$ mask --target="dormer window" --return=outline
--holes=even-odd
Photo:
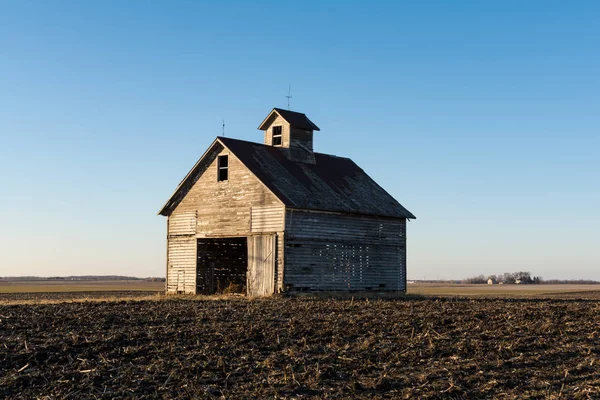
[[[219,155],[217,161],[217,167],[218,171],[217,172],[217,180],[220,181],[227,181],[228,179],[228,155]]]
[[[272,129],[272,145],[275,146],[281,146],[282,144],[282,126],[274,126]]]

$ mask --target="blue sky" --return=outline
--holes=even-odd
[[[0,275],[124,274],[142,276],[165,275],[165,219],[155,215],[190,168],[221,130],[221,120],[225,118],[227,136],[256,141],[263,140],[256,128],[273,106],[285,107],[288,84],[292,85],[292,109],[306,113],[321,129],[314,138],[316,151],[350,157],[419,218],[408,226],[409,279],[462,278],[466,276],[524,270],[549,278],[600,278],[600,181],[600,73],[600,2],[519,1],[431,1],[407,2],[287,1],[233,2],[165,1],[20,1],[0,1],[0,206],[1,212]]]

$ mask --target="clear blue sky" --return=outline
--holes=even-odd
[[[409,277],[413,279],[460,278],[472,275],[524,270],[549,278],[600,278],[600,3],[596,1],[436,1],[352,3],[347,1],[202,2],[198,1],[0,1],[0,275],[124,274],[142,276],[165,275],[165,219],[155,214],[221,129],[221,119],[225,117],[227,136],[262,141],[256,128],[273,106],[285,107],[288,84],[292,83],[292,109],[304,112],[322,128],[315,138],[316,151],[350,157],[419,218],[408,225]]]

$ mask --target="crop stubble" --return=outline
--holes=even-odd
[[[300,397],[333,398],[600,398],[600,302],[579,300],[490,299],[446,299],[375,301],[288,299],[199,301],[181,299],[0,306],[0,398],[296,398]]]

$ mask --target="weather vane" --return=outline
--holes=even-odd
[[[291,85],[290,83],[288,90],[288,95],[284,97],[288,98],[287,99],[287,105],[289,111],[290,109],[290,99],[292,98],[291,93]]]

